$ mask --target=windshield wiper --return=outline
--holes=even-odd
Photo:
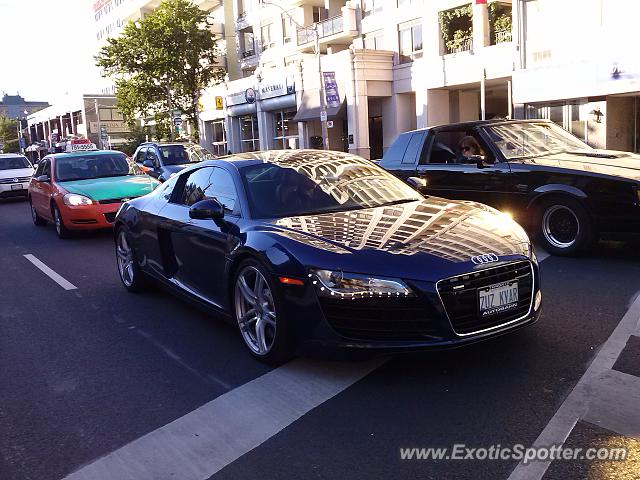
[[[411,199],[405,199],[386,202],[369,208],[371,208],[390,206],[405,203],[409,203],[411,202],[418,201],[421,199],[415,198]]]

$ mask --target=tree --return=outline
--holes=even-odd
[[[0,144],[3,144],[2,151],[4,153],[15,153],[20,151],[18,136],[18,120],[11,119],[0,115]]]
[[[216,56],[218,52],[215,39],[207,26],[207,13],[196,6],[189,0],[164,0],[157,9],[138,22],[128,22],[120,36],[109,39],[96,58],[97,65],[103,69],[103,75],[115,77],[118,106],[130,124],[138,116],[162,118],[170,122],[173,109],[180,109],[194,126],[196,139],[199,135],[198,103],[202,90],[222,80],[225,71],[216,66]]]

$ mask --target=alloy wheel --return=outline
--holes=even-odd
[[[30,202],[30,206],[32,219],[34,224],[37,224],[38,222],[38,218],[37,213],[34,206],[32,202]]]
[[[126,237],[126,233],[124,230],[120,230],[117,237],[116,249],[117,261],[119,273],[123,282],[128,287],[132,287],[134,280],[134,266],[133,251],[130,246]]]
[[[56,230],[59,236],[62,232],[62,222],[60,214],[58,209],[54,207],[54,221]]]
[[[268,354],[274,345],[277,327],[275,306],[272,292],[265,278],[259,270],[252,266],[246,266],[237,277],[235,288],[235,313],[243,339],[249,348],[256,354],[262,356]]]
[[[558,248],[569,248],[575,243],[579,236],[580,232],[580,222],[574,211],[570,208],[564,205],[551,205],[544,213],[542,220],[542,229],[545,239],[552,245]]]

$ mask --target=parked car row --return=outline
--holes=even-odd
[[[91,150],[49,155],[38,166],[27,190],[34,224],[53,222],[60,237],[67,237],[72,229],[114,227],[118,272],[125,287],[134,293],[155,282],[236,324],[249,353],[264,362],[279,363],[297,352],[338,351],[394,352],[453,347],[507,333],[537,321],[541,305],[540,279],[535,251],[524,229],[513,218],[525,225],[552,254],[572,254],[587,250],[598,237],[637,233],[640,206],[638,157],[627,153],[594,150],[548,121],[503,121],[454,124],[402,133],[378,164],[350,154],[319,150],[282,150],[233,155],[217,159],[196,145],[143,143],[130,161],[120,152]],[[12,184],[24,185],[18,176]]]

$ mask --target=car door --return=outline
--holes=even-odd
[[[182,190],[174,196],[174,202],[170,202],[161,212],[175,219],[170,236],[171,247],[175,260],[176,271],[174,277],[175,281],[192,293],[220,307],[227,303],[222,294],[225,290],[224,281],[225,264],[228,253],[235,244],[231,231],[239,219],[239,203],[237,199],[237,192],[232,175],[220,167],[204,167],[189,172],[184,180],[180,182]],[[225,221],[217,223],[209,219],[202,220],[189,218],[189,208],[198,201],[215,197],[225,206]]]
[[[505,208],[509,203],[509,198],[513,193],[513,182],[509,164],[496,157],[483,138],[475,130],[450,128],[433,129],[425,142],[416,174],[427,181],[427,193],[436,196],[453,199],[470,200],[487,204],[499,209]],[[461,139],[467,136],[473,136],[478,142],[483,150],[481,157],[467,159],[457,152],[457,146]]]
[[[139,147],[139,148],[135,155],[134,160],[137,165],[144,171],[146,172],[147,168],[143,166],[144,160],[146,159],[147,147]]]
[[[45,158],[40,162],[32,180],[30,188],[31,201],[37,212],[41,216],[50,219],[51,217],[50,200],[52,190],[51,175],[51,158]],[[49,180],[45,182],[36,180],[39,176],[46,176]]]

